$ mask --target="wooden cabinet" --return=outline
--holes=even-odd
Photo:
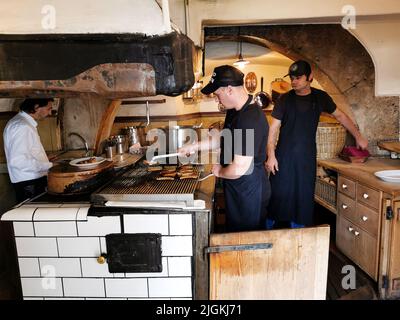
[[[318,165],[338,172],[336,243],[338,248],[378,283],[380,298],[400,298],[400,184],[384,182],[376,177],[373,173],[383,170],[398,170],[400,166],[400,160],[388,159],[378,159],[370,158],[367,162],[360,164],[349,163],[339,159],[319,160]]]
[[[336,241],[338,248],[350,258],[375,280],[377,280],[378,262],[380,213],[381,199],[381,191],[373,189],[349,178],[340,175],[338,181],[338,211],[337,222]]]

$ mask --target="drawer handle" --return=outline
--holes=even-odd
[[[362,219],[363,221],[367,221],[368,219],[368,217],[367,216],[363,216]]]
[[[357,236],[361,233],[360,232],[356,231],[354,232],[355,236]]]
[[[348,186],[346,184],[342,184],[342,188],[345,189],[347,189]]]
[[[370,196],[366,193],[364,193],[363,196],[364,199],[368,199],[369,197]]]
[[[348,206],[344,204],[342,204],[342,208],[345,209],[347,209]]]
[[[351,232],[355,229],[352,227],[348,227],[348,231]]]

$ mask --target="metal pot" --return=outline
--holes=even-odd
[[[122,130],[122,131],[128,138],[129,147],[135,144],[140,143],[141,146],[145,146],[149,144],[146,140],[146,126],[130,126],[123,129]]]
[[[194,142],[201,140],[201,132],[202,122],[200,125],[188,126],[172,126],[162,129],[165,131],[167,143],[166,149],[168,153],[175,152],[185,144],[187,143]]]
[[[263,77],[261,77],[261,91],[255,94],[254,100],[256,104],[262,108],[263,109],[267,108],[270,104],[271,103],[271,99],[269,94],[263,91]]]

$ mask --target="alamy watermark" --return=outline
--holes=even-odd
[[[350,265],[346,265],[342,267],[342,269],[341,273],[346,275],[342,278],[341,286],[342,284],[342,288],[346,290],[351,289],[356,289],[356,271],[354,266]]]
[[[346,5],[342,7],[342,12],[344,15],[341,21],[341,24],[343,28],[347,30],[352,29],[356,29],[356,8],[352,5]]]
[[[45,30],[54,30],[56,27],[56,8],[52,5],[44,5],[41,9],[41,14],[43,15],[41,21],[41,27]]]

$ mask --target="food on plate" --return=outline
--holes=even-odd
[[[84,164],[95,163],[97,162],[96,157],[91,157],[91,158],[77,162],[77,164]]]

